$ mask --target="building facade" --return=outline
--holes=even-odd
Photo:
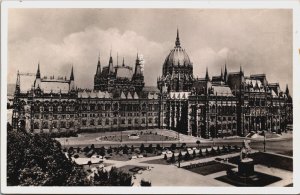
[[[39,65],[32,88],[28,90],[20,90],[20,75],[18,73],[14,98],[12,123],[14,128],[24,128],[28,131],[34,132],[95,131],[113,131],[133,129],[147,129],[151,128],[170,129],[193,136],[205,138],[232,136],[245,136],[252,131],[267,131],[279,133],[286,129],[287,124],[293,124],[293,106],[288,87],[283,92],[280,88],[278,83],[269,83],[265,74],[259,74],[246,76],[241,68],[236,72],[228,72],[226,63],[219,76],[210,77],[207,68],[204,78],[195,78],[193,74],[193,64],[185,50],[181,46],[178,29],[174,47],[167,56],[162,67],[162,75],[157,80],[157,87],[144,86],[143,60],[141,56],[137,55],[134,69],[123,61],[121,65],[114,65],[112,56],[110,55],[108,65],[101,68],[100,55],[97,63],[93,89],[80,89],[75,87],[73,66],[69,79],[63,78],[46,77],[42,78]]]

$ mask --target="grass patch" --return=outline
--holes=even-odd
[[[143,166],[128,165],[118,168],[120,170],[126,173],[128,173],[132,175],[136,174],[139,170],[146,170],[146,168],[147,167]]]
[[[234,166],[221,163],[214,161],[210,161],[208,162],[202,163],[191,165],[190,165],[183,167],[183,168],[192,172],[200,174],[205,176],[208,175],[222,171],[226,171],[225,170],[234,168]]]
[[[234,186],[241,187],[260,187],[268,185],[278,181],[282,179],[281,178],[258,172],[255,172],[255,175],[252,176],[244,179],[238,178],[233,178],[229,177],[226,175],[219,177],[215,178],[215,179]]]
[[[143,161],[143,163],[154,164],[156,164],[169,165],[169,164],[165,159],[161,158],[160,159],[156,159],[147,161]]]

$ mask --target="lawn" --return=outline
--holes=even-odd
[[[106,141],[121,142],[121,139],[123,142],[132,141],[174,141],[178,139],[171,137],[154,133],[147,133],[139,134],[139,137],[135,139],[132,139],[128,136],[131,134],[127,133],[122,133],[122,136],[119,132],[118,134],[112,135],[106,135],[98,137],[97,140],[102,141]]]
[[[160,159],[156,159],[147,161],[145,161],[142,163],[155,164],[169,165],[171,163],[168,163],[165,159],[161,158]]]
[[[201,163],[187,166],[183,167],[183,168],[192,172],[200,174],[205,176],[208,175],[222,171],[226,171],[225,170],[234,168],[234,166],[221,163],[214,161],[208,161],[210,162]]]
[[[126,173],[128,173],[132,175],[136,174],[139,170],[146,170],[147,167],[143,166],[127,165],[119,168],[118,169]]]
[[[278,181],[282,179],[281,178],[258,172],[255,172],[255,175],[248,178],[243,179],[237,178],[231,178],[226,175],[219,177],[215,178],[215,179],[234,186],[241,187],[260,187],[268,185]]]

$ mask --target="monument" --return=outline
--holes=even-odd
[[[248,177],[252,175],[254,175],[254,163],[253,159],[248,157],[248,155],[251,151],[251,149],[249,145],[250,140],[244,140],[244,143],[240,153],[240,162],[238,164],[238,175],[242,177]]]

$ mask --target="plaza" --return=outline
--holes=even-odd
[[[86,134],[78,137],[68,138],[68,144],[63,146],[70,147],[86,146],[80,144],[84,142],[90,144],[97,143],[94,148],[101,147],[106,149],[106,154],[99,161],[95,161],[96,154],[89,158],[83,156],[82,154],[80,159],[71,158],[78,164],[84,166],[91,178],[98,168],[109,171],[113,166],[131,174],[133,179],[133,186],[139,186],[142,180],[150,181],[152,186],[243,186],[244,184],[233,183],[226,178],[226,171],[230,169],[237,172],[237,165],[234,160],[239,158],[241,145],[243,138],[235,138],[221,140],[203,140],[196,137],[186,136],[190,139],[185,139],[184,134],[180,140],[186,142],[186,146],[182,148],[178,145],[178,140],[165,141],[164,146],[161,150],[156,149],[157,144],[161,146],[161,141],[141,140],[127,140],[123,143],[118,140],[115,142],[96,139],[100,136],[113,136],[114,132],[108,133],[102,134]],[[266,152],[263,151],[263,141],[258,138],[252,139],[251,146],[253,148],[250,155],[254,155],[256,160],[255,169],[258,174],[270,179],[265,179],[254,184],[245,184],[252,186],[289,186],[293,185],[293,179],[292,158],[291,154],[292,148],[292,133],[288,132],[280,137],[270,138],[266,139]],[[166,136],[176,138],[177,132],[165,131],[163,135],[159,134],[158,131],[152,130],[151,135]],[[187,160],[182,160],[179,166],[178,159],[179,151],[184,156],[189,153],[191,158]],[[124,147],[124,145],[128,146],[129,152],[125,154],[121,148],[117,153],[114,152],[117,147]],[[155,152],[149,153],[147,147],[152,144]],[[124,131],[124,137],[135,132],[134,131]],[[145,151],[140,152],[141,144],[145,145]],[[91,167],[86,166],[93,157],[94,163],[91,163]],[[169,162],[173,154],[176,160],[173,162]],[[172,144],[177,143],[175,150],[172,150]],[[113,146],[112,152],[108,154],[107,150]],[[268,159],[273,159],[274,163],[268,164]],[[196,140],[201,140],[199,145],[196,144]],[[216,151],[216,154],[212,155],[212,150]],[[64,138],[59,138],[62,144]],[[130,148],[135,148],[131,152]],[[192,157],[195,153],[197,157]],[[134,172],[135,168],[139,171]],[[200,153],[204,155],[199,157]],[[149,134],[151,130],[147,130]],[[230,150],[226,152],[226,148]],[[209,155],[205,154],[209,151]]]

